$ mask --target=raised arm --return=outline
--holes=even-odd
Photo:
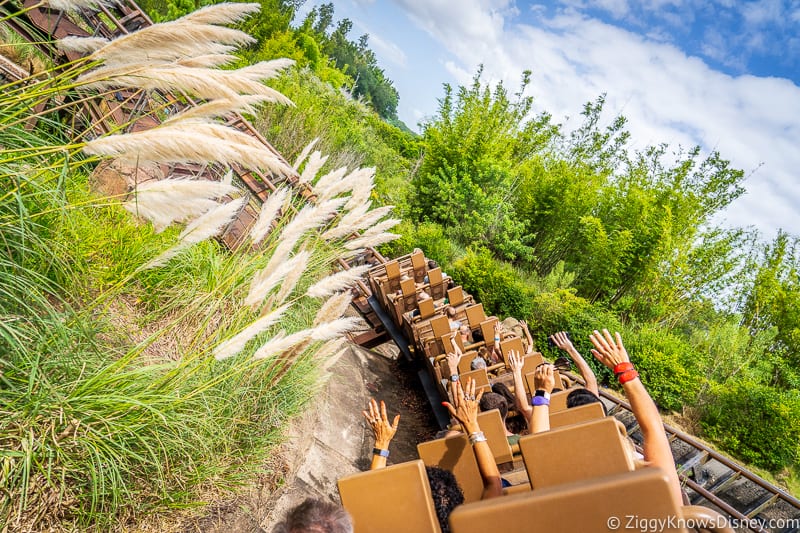
[[[667,473],[676,504],[680,506],[682,502],[680,484],[671,450],[658,409],[635,371],[618,331],[613,338],[605,328],[602,334],[596,330],[589,337],[594,347],[592,354],[603,364],[614,372],[622,385],[634,415],[641,429],[643,437],[644,458],[649,464],[660,468]]]
[[[509,364],[513,377],[514,387],[515,405],[518,412],[522,414],[524,418],[529,431],[531,431],[531,426],[533,410],[528,400],[524,385],[522,373],[523,365],[523,359],[517,351],[511,350],[509,353]]]
[[[549,407],[550,396],[555,385],[555,378],[557,374],[553,365],[548,363],[538,365],[534,373],[534,377],[535,391],[532,400],[532,410],[531,433],[537,433],[550,430],[549,421],[549,416],[550,412]]]
[[[391,424],[389,422],[384,401],[380,401],[380,409],[375,399],[370,399],[369,410],[362,411],[373,432],[375,439],[375,445],[373,449],[372,461],[370,469],[373,470],[385,467],[389,453],[388,447],[397,430],[399,423],[400,416],[398,413]]]
[[[474,452],[483,481],[484,487],[482,499],[497,497],[502,495],[502,482],[498,468],[485,436],[481,431],[477,421],[480,400],[483,394],[482,390],[475,396],[476,382],[469,377],[463,388],[461,382],[451,382],[451,395],[454,403],[444,402],[452,417],[456,418],[461,424],[464,431],[468,436]]]
[[[585,388],[594,394],[599,398],[599,392],[598,383],[595,375],[591,368],[578,351],[574,347],[566,332],[559,332],[549,337],[558,348],[566,352],[572,358],[576,365],[585,382]]]
[[[526,320],[520,320],[519,322],[521,326],[526,338],[527,346],[525,355],[529,355],[533,353],[534,349],[533,340],[531,335]]]

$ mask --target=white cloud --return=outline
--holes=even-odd
[[[743,226],[754,224],[770,235],[780,226],[800,235],[800,223],[794,206],[800,204],[800,185],[795,185],[795,174],[800,165],[800,118],[793,110],[800,109],[800,88],[785,79],[744,76],[733,77],[714,70],[697,57],[690,57],[673,45],[661,43],[581,15],[568,9],[536,26],[518,24],[504,15],[510,3],[499,0],[470,0],[456,3],[443,0],[394,0],[408,11],[413,20],[446,48],[455,59],[444,66],[457,80],[470,79],[478,64],[484,64],[486,79],[503,79],[513,87],[524,69],[533,70],[532,90],[537,106],[552,113],[557,120],[569,115],[578,116],[583,104],[606,92],[607,120],[619,112],[626,116],[637,147],[663,142],[689,147],[699,143],[705,150],[717,149],[746,173],[764,164],[747,182],[748,193],[723,215],[733,224]]]
[[[394,63],[402,67],[407,67],[407,57],[404,51],[395,43],[384,39],[376,33],[367,32],[369,35],[369,45],[377,51],[381,56]]]

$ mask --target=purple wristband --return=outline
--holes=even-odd
[[[533,406],[548,406],[550,405],[550,401],[549,399],[542,396],[534,396],[531,402]]]

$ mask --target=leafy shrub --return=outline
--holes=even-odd
[[[702,413],[701,423],[707,437],[718,442],[723,448],[749,463],[775,472],[797,464],[800,453],[800,395],[797,391],[782,391],[750,381],[743,380],[723,385],[716,385],[710,390],[714,400],[706,405]]]
[[[428,258],[436,260],[445,272],[452,275],[451,266],[461,252],[446,235],[443,227],[435,223],[423,223],[416,225],[409,221],[405,220],[391,231],[400,234],[400,238],[381,247],[380,251],[387,257],[393,258],[412,252],[414,248],[421,248]]]
[[[567,331],[575,347],[584,357],[592,368],[600,382],[607,384],[611,382],[612,373],[590,355],[591,343],[588,338],[592,331],[606,328],[612,331],[622,331],[619,319],[600,305],[591,303],[587,300],[575,294],[574,289],[558,289],[553,291],[542,292],[534,296],[531,303],[532,311],[529,322],[532,335],[538,349],[553,358],[563,355],[557,348],[548,346],[548,336],[559,331]]]
[[[501,317],[512,316],[518,318],[524,318],[532,315],[532,291],[510,265],[494,259],[488,250],[481,248],[476,250],[471,249],[461,258],[454,263],[450,273],[454,280],[462,285],[466,291],[474,295],[483,304],[487,313],[495,314]]]
[[[680,410],[684,405],[694,404],[699,390],[705,378],[691,347],[686,341],[658,326],[647,326],[623,336],[623,341],[647,388],[654,400],[660,407],[672,410]]]

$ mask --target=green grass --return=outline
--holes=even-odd
[[[281,439],[289,418],[303,410],[319,384],[318,342],[261,362],[248,357],[258,345],[281,329],[291,332],[310,327],[321,302],[302,297],[304,289],[328,270],[339,249],[312,237],[304,243],[313,253],[311,264],[293,294],[293,307],[283,320],[251,342],[241,355],[219,362],[210,355],[212,347],[236,333],[259,316],[241,303],[254,273],[265,266],[276,244],[277,232],[268,238],[261,253],[229,252],[212,240],[185,251],[161,269],[141,270],[141,266],[174,243],[177,229],[155,234],[150,226],[137,221],[116,202],[97,197],[89,190],[86,160],[56,148],[61,141],[54,123],[42,119],[33,131],[25,131],[19,123],[0,123],[0,139],[5,150],[0,155],[0,339],[0,509],[0,529],[18,530],[56,528],[103,531],[122,521],[166,509],[195,506],[208,488],[232,489],[249,480]],[[26,146],[24,154],[12,148],[18,144]]]

